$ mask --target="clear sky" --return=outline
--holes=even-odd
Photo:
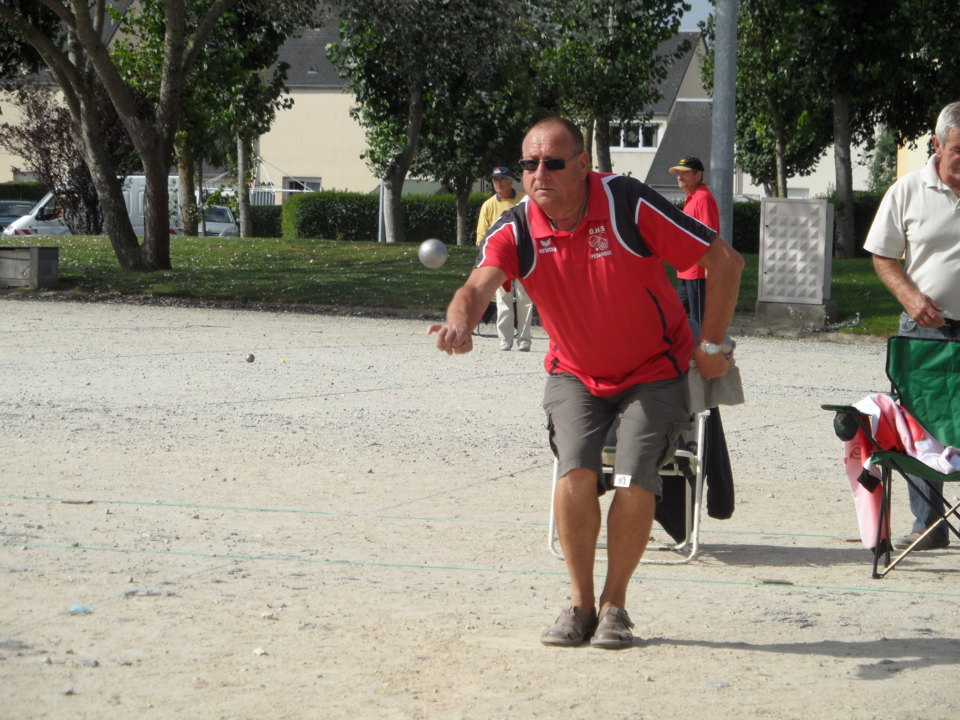
[[[697,24],[700,20],[705,20],[709,14],[714,10],[710,0],[685,0],[690,4],[692,9],[683,16],[681,22],[681,30],[688,31],[694,31],[698,29]]]

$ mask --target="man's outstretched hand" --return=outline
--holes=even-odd
[[[470,352],[473,346],[472,339],[472,334],[470,330],[464,327],[457,327],[444,324],[435,324],[428,327],[428,334],[436,333],[437,337],[436,342],[436,347],[449,355],[454,354],[462,354]]]

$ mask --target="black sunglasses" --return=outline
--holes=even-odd
[[[542,160],[524,159],[519,160],[519,165],[524,171],[531,172],[535,172],[541,163],[547,171],[560,171],[565,169],[566,163],[581,153],[577,152],[573,157],[567,159],[557,158],[546,159]]]

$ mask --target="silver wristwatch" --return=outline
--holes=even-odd
[[[700,348],[705,354],[709,355],[713,355],[717,354],[721,352],[721,346],[718,344],[704,341],[700,343]]]

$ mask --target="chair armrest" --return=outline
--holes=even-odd
[[[919,477],[928,480],[933,480],[943,482],[960,482],[960,472],[945,474],[932,468],[916,458],[896,451],[886,450],[877,450],[872,453],[870,461],[879,466],[898,470],[902,473]]]

